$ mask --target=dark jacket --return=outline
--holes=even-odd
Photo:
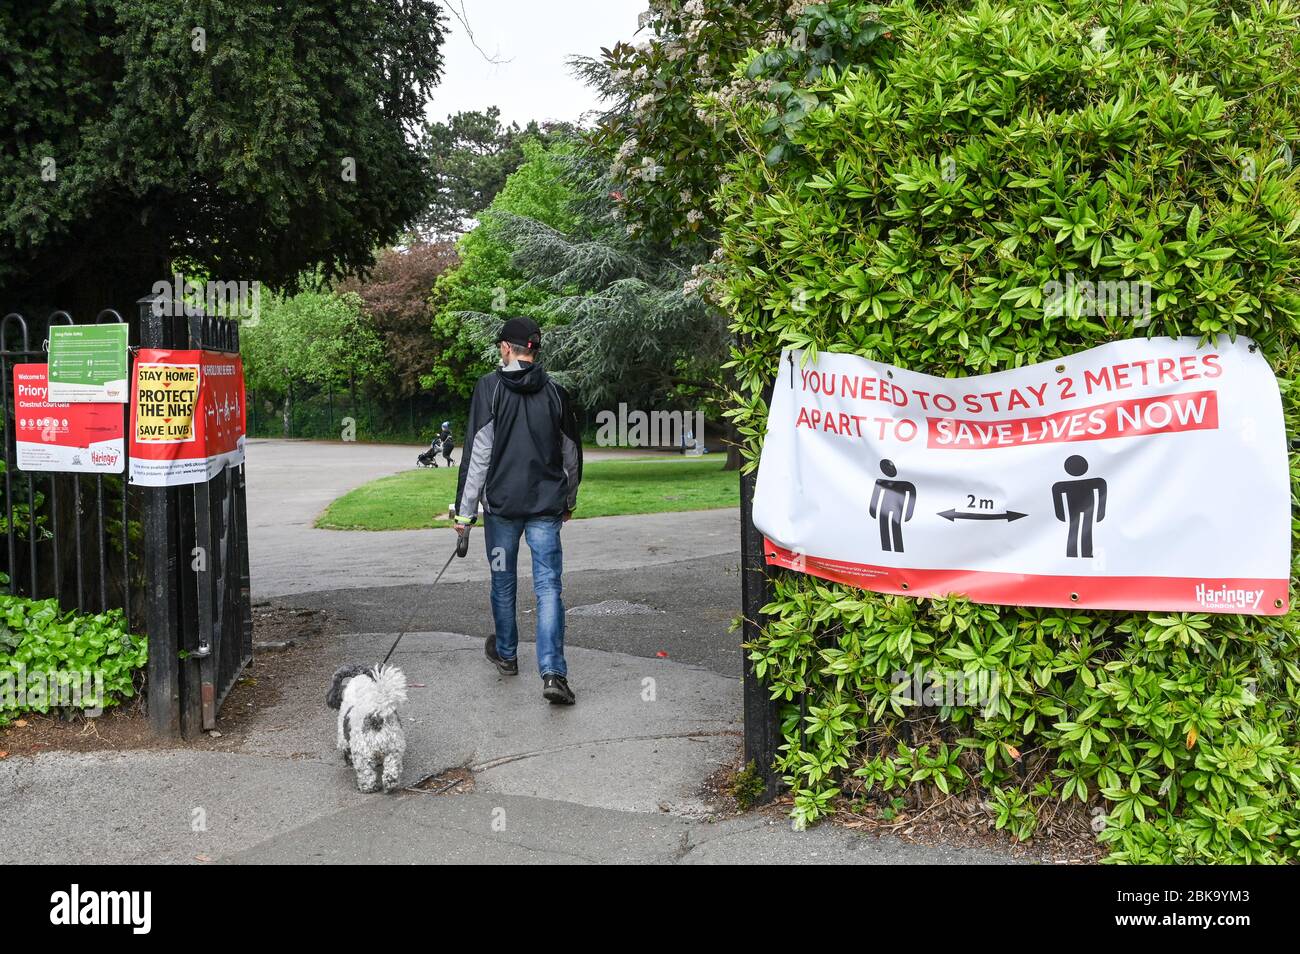
[[[560,515],[575,508],[582,469],[581,437],[576,417],[566,391],[549,378],[536,363],[523,363],[519,370],[498,369],[480,378],[473,392],[459,476],[456,511],[458,520],[464,523],[475,518],[481,500],[485,512],[513,519]]]

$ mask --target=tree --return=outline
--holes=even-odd
[[[355,293],[361,302],[367,325],[377,335],[386,356],[384,367],[384,391],[389,399],[412,397],[422,389],[421,378],[428,369],[432,341],[430,334],[430,297],[437,279],[455,266],[458,261],[454,245],[447,242],[384,250],[363,278],[350,278],[336,285],[336,291],[343,294]]]
[[[264,294],[258,317],[241,328],[241,350],[244,357],[246,380],[249,390],[282,397],[281,412],[285,436],[290,436],[292,408],[296,389],[304,385],[316,388],[352,388],[372,378],[384,368],[384,350],[382,340],[368,325],[363,314],[363,300],[354,293],[339,294],[324,290],[310,290],[291,295]]]
[[[826,65],[841,68],[856,61],[884,29],[872,15],[876,7],[851,0],[812,3],[783,0],[652,0],[644,24],[651,38],[635,45],[621,42],[603,51],[601,59],[576,57],[571,61],[579,75],[604,95],[606,106],[593,138],[613,154],[611,173],[629,224],[654,240],[689,246],[699,242],[713,247],[725,210],[709,202],[732,154],[732,144],[699,99],[714,95],[731,102],[758,96],[780,107],[769,119],[771,133],[798,127],[816,102],[815,96],[794,82],[814,79]],[[783,134],[772,137],[769,157],[779,162],[788,138]],[[751,60],[750,52],[762,48],[765,52],[761,59]],[[736,75],[741,64],[750,68]]]
[[[449,116],[446,122],[431,123],[426,126],[425,145],[433,182],[431,204],[421,221],[421,229],[425,235],[439,238],[460,235],[466,231],[466,226],[490,205],[509,177],[525,160],[524,143],[530,139],[546,139],[571,128],[566,124],[539,124],[534,120],[522,129],[516,122],[505,126],[499,121],[500,110],[494,106],[484,111],[465,111]]]
[[[562,155],[572,146],[561,139],[549,145],[531,139],[523,144],[525,161],[508,179],[476,227],[458,242],[459,265],[438,278],[433,292],[433,363],[424,380],[425,387],[445,389],[449,394],[468,398],[477,377],[493,367],[489,355],[492,333],[507,316],[526,315],[542,323],[550,319],[537,308],[547,295],[530,284],[511,260],[512,250],[501,229],[500,217],[509,214],[524,216],[561,230],[572,227],[571,191],[563,179]]]
[[[775,41],[794,21],[787,11],[788,0],[756,0],[740,4],[715,0],[653,0],[642,24],[651,37],[635,45],[622,42],[602,51],[601,59],[575,57],[572,62],[579,75],[605,96],[606,107],[593,138],[612,154],[611,175],[621,196],[628,224],[655,240],[687,245],[702,239],[710,244],[716,233],[716,215],[707,204],[728,158],[724,138],[695,103],[700,94],[731,87],[736,66],[749,50]]]
[[[560,155],[564,178],[571,190],[571,223],[563,229],[524,215],[502,213],[497,219],[502,237],[511,250],[511,263],[528,279],[530,287],[546,293],[535,309],[550,327],[545,347],[546,367],[574,391],[587,407],[625,403],[644,410],[673,404],[679,409],[719,411],[728,393],[728,376],[720,370],[728,352],[729,339],[723,314],[699,293],[689,253],[672,251],[666,245],[630,235],[619,214],[604,153],[576,146]]]
[[[529,144],[530,155],[483,217],[483,223],[461,241],[462,265],[439,280],[434,336],[450,340],[428,382],[469,390],[478,374],[491,368],[490,337],[505,315],[523,314],[534,318],[544,329],[545,365],[589,407],[629,402],[633,407],[713,411],[716,421],[728,391],[729,377],[719,370],[727,355],[728,339],[723,313],[698,293],[696,250],[677,249],[630,234],[622,219],[606,153],[580,140]],[[728,464],[739,466],[739,454],[732,454]]]
[[[67,307],[84,316],[106,305],[127,308],[181,259],[222,280],[261,280],[276,287],[293,284],[300,272],[319,266],[329,275],[359,270],[425,208],[429,185],[419,133],[426,101],[441,73],[444,26],[441,6],[433,0],[300,0],[291,4],[262,0],[69,0],[55,4],[5,4],[0,11],[0,121],[9,133],[0,145],[0,287],[6,307]]]

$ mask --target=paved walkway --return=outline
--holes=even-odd
[[[541,699],[531,645],[521,644],[521,676],[503,678],[482,658],[488,574],[479,544],[436,591],[426,585],[450,549],[450,530],[377,533],[314,530],[312,520],[338,493],[411,464],[412,448],[254,441],[249,451],[250,524],[256,599],[292,606],[328,608],[349,632],[312,643],[299,668],[277,686],[277,698],[228,749],[190,748],[87,754],[51,753],[0,760],[0,862],[512,862],[725,862],[1003,863],[995,852],[931,848],[859,835],[829,826],[798,834],[779,815],[759,813],[713,822],[701,783],[736,757],[740,742],[740,656],[728,622],[738,611],[738,522],[733,511],[576,520],[565,527],[568,663],[580,704],[570,710],[550,707]],[[375,660],[414,618],[414,627],[394,657],[413,683],[403,715],[409,736],[405,784],[454,769],[470,773],[468,791],[442,795],[411,791],[388,797],[360,795],[333,750],[333,713],[321,704],[330,671],[341,662]],[[521,637],[530,639],[532,613],[521,598]]]
[[[353,532],[315,529],[314,522],[329,503],[347,491],[375,479],[411,468],[419,449],[403,445],[252,440],[248,449],[248,502],[254,599],[314,592],[429,582],[454,548],[454,532],[449,529]],[[565,572],[593,569],[619,569],[668,564],[693,557],[737,552],[740,529],[736,510],[574,520],[565,529]],[[454,562],[443,579],[450,583],[484,579],[489,571],[481,544],[476,541],[468,558]],[[587,451],[588,460],[644,456],[644,452]],[[531,573],[526,546],[521,554],[521,574]],[[473,532],[481,541],[481,527]]]

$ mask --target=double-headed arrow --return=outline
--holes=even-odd
[[[959,512],[954,509],[950,509],[937,514],[952,522],[959,519],[970,520],[1006,520],[1008,523],[1027,516],[1027,514],[1013,511],[1008,511],[1004,513],[991,513],[977,512],[971,513]]]

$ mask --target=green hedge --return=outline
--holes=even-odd
[[[848,71],[803,86],[817,98],[805,115],[778,117],[762,99],[708,104],[733,135],[738,152],[716,200],[725,212],[720,291],[744,345],[734,357],[743,385],[734,417],[745,429],[751,461],[760,448],[766,408],[761,397],[783,346],[849,352],[940,376],[979,374],[1050,359],[1108,341],[1143,335],[1246,334],[1258,340],[1281,381],[1288,432],[1297,433],[1296,335],[1300,301],[1300,190],[1287,145],[1300,149],[1300,24],[1293,2],[999,2],[899,3],[879,11],[888,29]],[[1067,799],[1101,809],[1109,860],[1120,862],[1294,862],[1300,855],[1299,643],[1296,610],[1284,618],[1029,609],[888,597],[782,572],[751,658],[789,709],[779,768],[794,791],[797,823],[834,811],[840,794],[887,800],[906,792],[980,792],[998,826],[1030,838],[1039,811]],[[1003,676],[998,710],[907,708],[893,693],[892,672],[914,668],[996,670]],[[1073,272],[1077,278],[1151,282],[1151,322],[1082,314],[1079,299],[1055,317],[1044,306],[1043,287]],[[771,143],[787,135],[789,147],[772,157]]]

